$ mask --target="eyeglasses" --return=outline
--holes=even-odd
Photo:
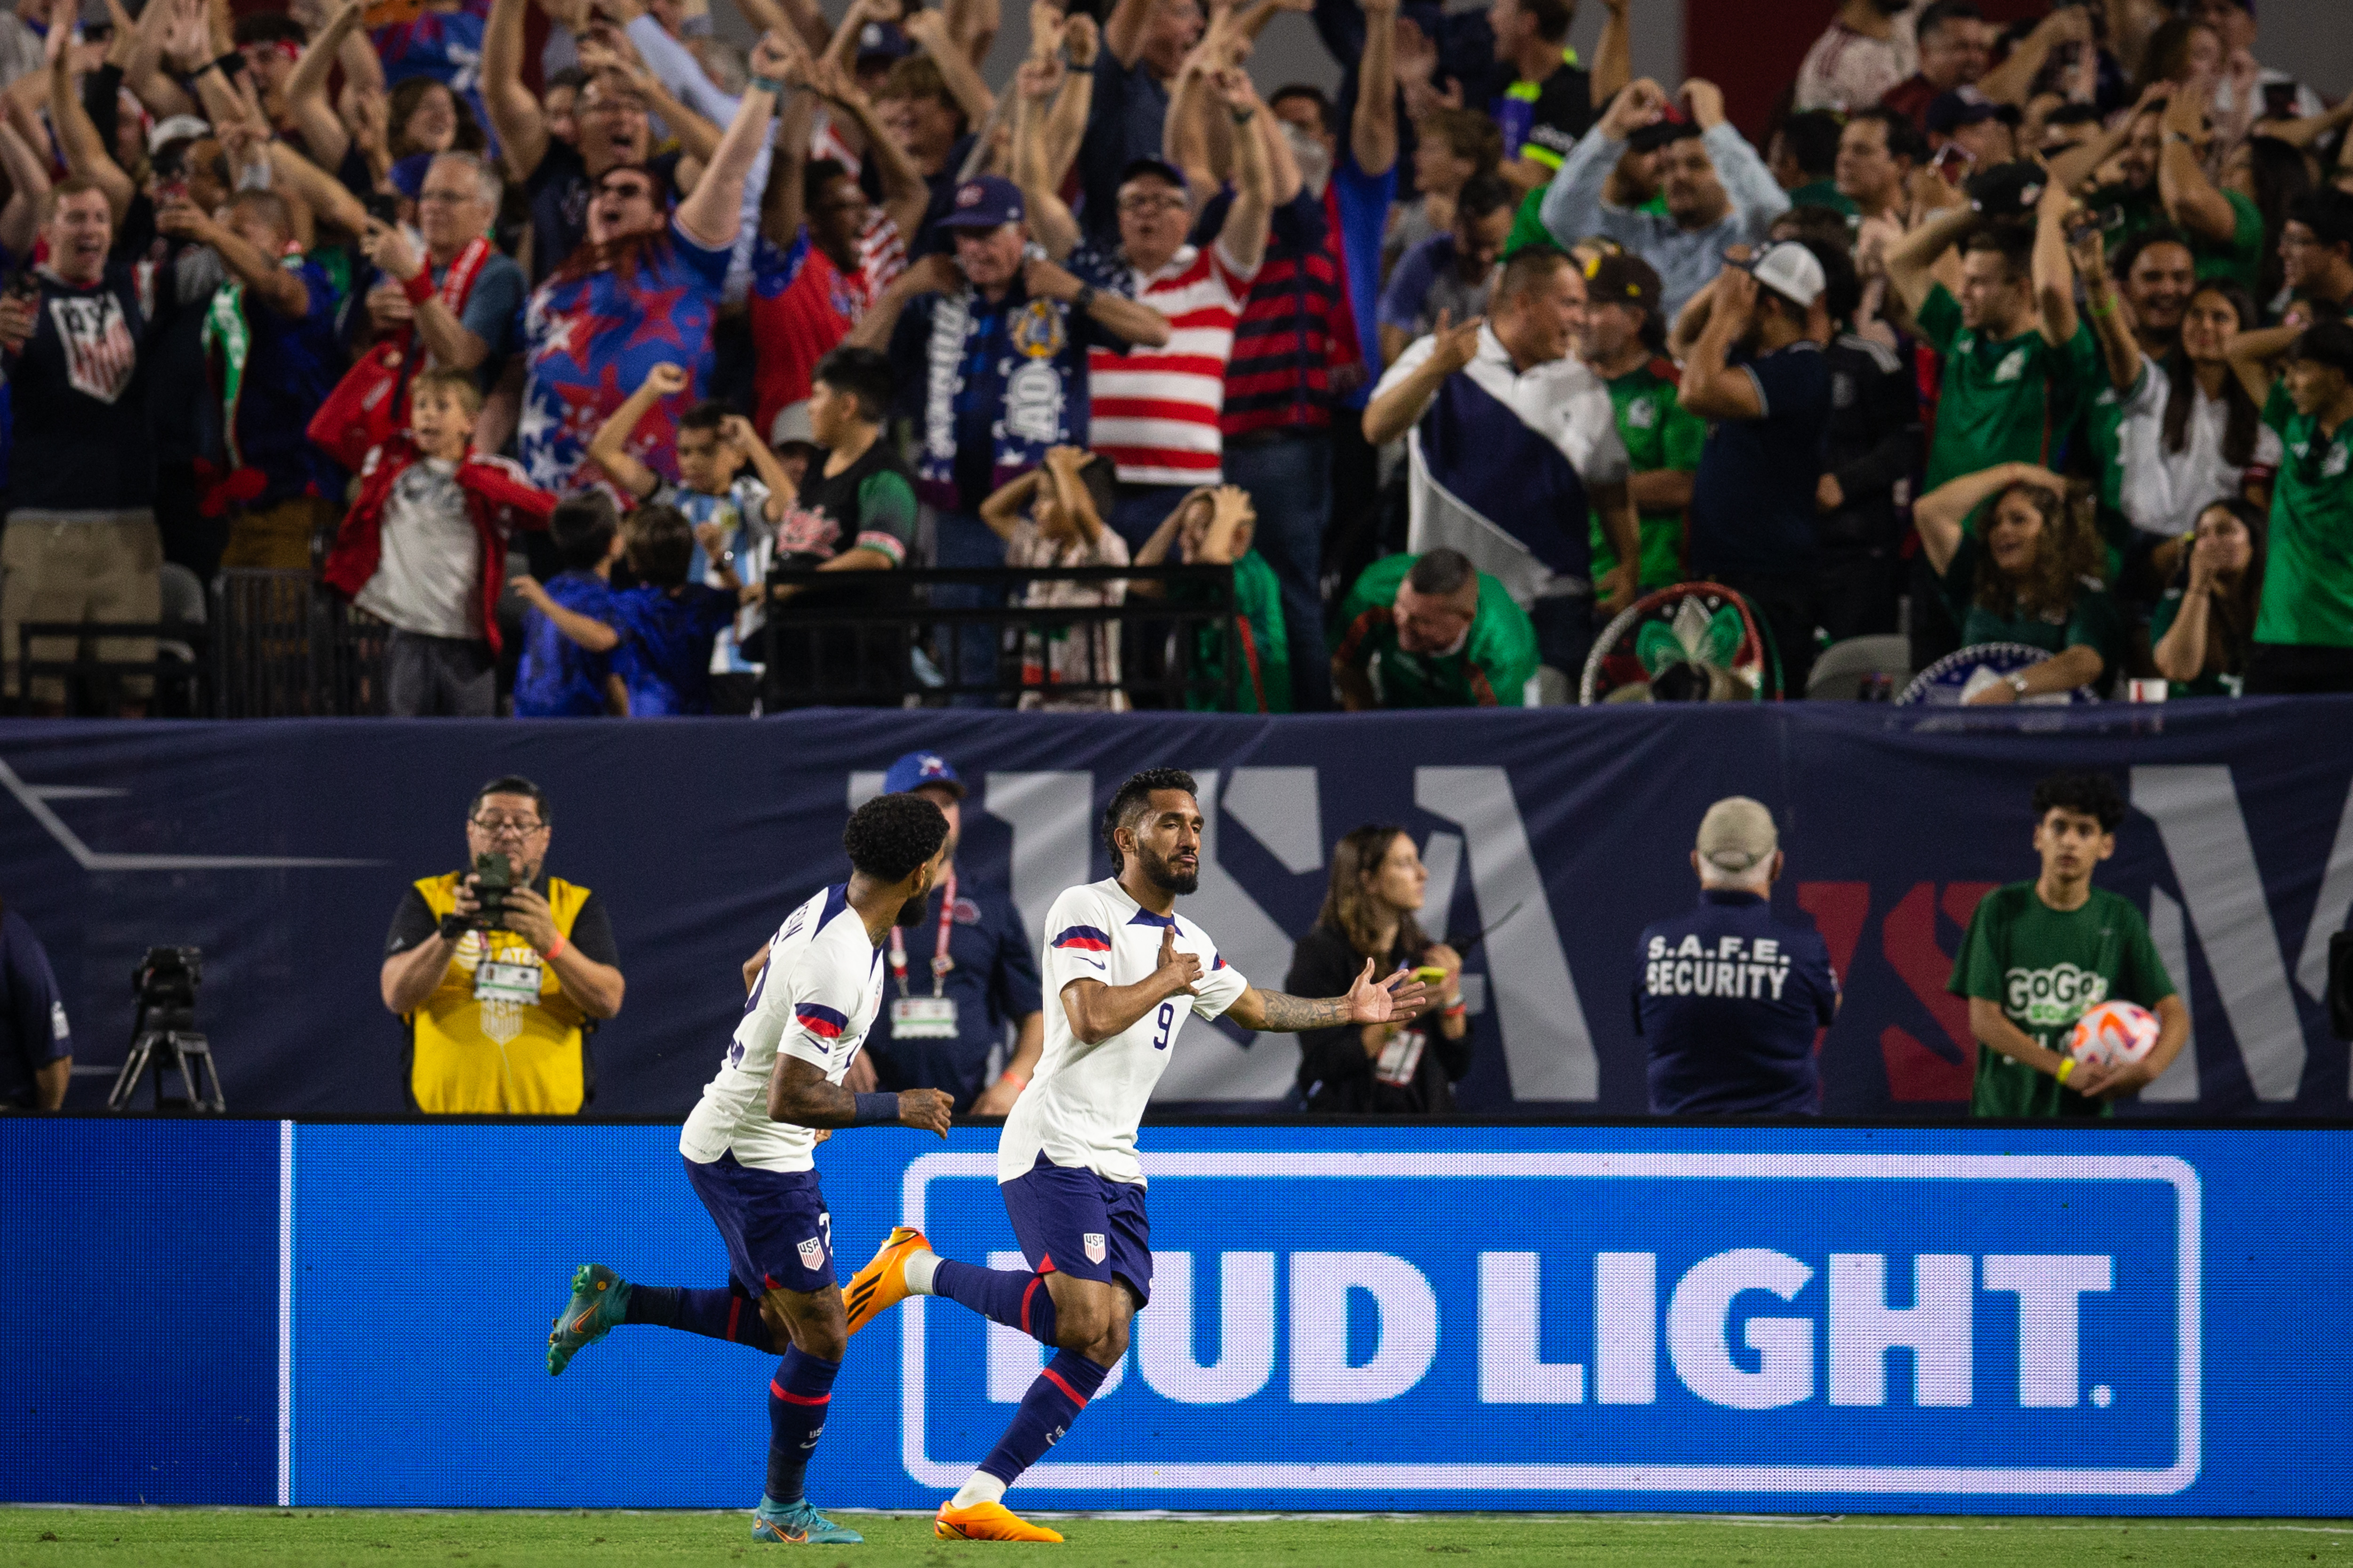
[[[477,816],[470,819],[471,825],[486,837],[528,837],[545,829],[546,824],[535,820],[487,816]]]
[[[476,199],[475,193],[468,191],[435,191],[427,189],[420,192],[417,200],[420,205],[464,205]]]
[[[609,99],[600,98],[596,102],[582,104],[575,100],[575,113],[577,117],[598,115],[630,115],[646,116],[649,111],[645,103],[633,99]]]

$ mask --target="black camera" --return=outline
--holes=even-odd
[[[152,947],[134,971],[132,986],[140,1009],[146,1014],[193,1015],[196,988],[202,978],[201,949],[194,947]],[[155,1026],[189,1026],[185,1024],[164,1024]]]

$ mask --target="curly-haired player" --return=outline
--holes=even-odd
[[[928,893],[945,858],[948,825],[934,803],[910,794],[870,800],[851,815],[843,837],[853,874],[796,908],[768,943],[765,963],[752,974],[743,1021],[680,1139],[688,1178],[723,1234],[730,1260],[730,1284],[714,1289],[632,1285],[609,1268],[592,1264],[575,1273],[572,1300],[549,1337],[548,1370],[560,1373],[578,1349],[623,1323],[654,1324],[785,1353],[767,1388],[772,1431],[765,1489],[753,1521],[755,1540],[850,1544],[862,1537],[827,1520],[804,1497],[803,1478],[822,1427],[849,1331],[832,1265],[829,1220],[813,1165],[812,1148],[836,1128],[891,1123],[945,1134],[952,1099],[935,1089],[852,1095],[841,1082],[879,1010],[884,970],[875,954],[894,923],[922,920]]]
[[[1227,1014],[1249,1029],[1281,1032],[1409,1019],[1427,1003],[1424,988],[1402,972],[1377,983],[1370,961],[1347,995],[1314,1001],[1253,988],[1219,953],[1203,931],[1174,911],[1175,898],[1196,890],[1204,823],[1191,774],[1166,768],[1134,774],[1115,792],[1103,819],[1113,878],[1065,890],[1050,910],[1042,967],[1047,994],[1044,1053],[1003,1126],[997,1175],[1029,1269],[996,1270],[936,1257],[919,1231],[899,1227],[847,1291],[850,1333],[912,1292],[945,1297],[1060,1350],[1029,1390],[1002,1440],[936,1516],[940,1537],[1054,1542],[1061,1536],[1017,1518],[1001,1502],[1007,1488],[1064,1433],[1126,1350],[1131,1315],[1148,1300],[1152,1268],[1143,1172],[1134,1151],[1137,1125],[1187,1014],[1208,1020]]]

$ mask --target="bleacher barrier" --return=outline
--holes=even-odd
[[[1018,1496],[1029,1509],[1566,1510],[2340,1516],[2353,1510],[2353,1426],[2342,1416],[2342,1348],[2353,1335],[2348,1131],[2047,1128],[2026,1130],[1147,1125],[1154,1286],[1125,1360]],[[543,1341],[577,1265],[595,1259],[643,1282],[721,1287],[726,1253],[682,1174],[673,1126],[442,1126],[0,1118],[0,1210],[18,1321],[75,1330],[0,1335],[0,1376],[20,1415],[0,1425],[0,1488],[12,1501],[326,1507],[749,1508],[761,1488],[773,1355],[656,1328],[622,1326],[551,1380]],[[881,1317],[850,1345],[809,1479],[827,1506],[930,1509],[989,1450],[1044,1357],[1038,1343],[944,1301],[916,1300]],[[920,1223],[944,1255],[1017,1268],[987,1127],[934,1138],[881,1127],[844,1131],[818,1151],[838,1276],[847,1279],[895,1222]]]
[[[2346,1116],[2348,1049],[2326,1030],[2327,946],[2353,909],[2353,700],[2312,698],[1943,713],[1849,703],[1253,718],[812,710],[762,720],[205,724],[16,721],[0,739],[0,894],[44,939],[63,984],[82,1063],[119,1064],[132,1022],[128,976],[150,945],[198,945],[206,955],[195,1026],[208,1037],[235,1113],[366,1117],[404,1111],[403,1031],[378,1001],[384,933],[408,884],[460,864],[464,808],[481,781],[516,771],[550,792],[553,870],[595,890],[609,911],[629,990],[623,1012],[594,1037],[599,1113],[683,1117],[740,1016],[740,963],[800,899],[844,875],[843,815],[903,752],[935,749],[967,779],[961,873],[1008,889],[1031,934],[1061,889],[1109,874],[1096,824],[1112,790],[1138,768],[1181,764],[1198,772],[1208,825],[1199,891],[1183,905],[1251,981],[1277,988],[1325,892],[1329,845],[1361,823],[1405,825],[1431,870],[1424,925],[1478,943],[1467,964],[1475,1055],[1457,1098],[1472,1112],[1535,1106],[1639,1116],[1645,1108],[1644,1047],[1629,1017],[1640,931],[1694,900],[1687,857],[1701,814],[1717,797],[1747,793],[1778,813],[1788,865],[1777,904],[1820,925],[1846,990],[1820,1056],[1831,1115],[1953,1117],[1966,1105],[1974,1061],[1964,1005],[1944,990],[1967,919],[1987,888],[2033,875],[2028,800],[2035,780],[2058,767],[2108,769],[2134,804],[2099,880],[2139,906],[2193,1016],[2191,1045],[2126,1116]],[[1190,1032],[1161,1085],[1164,1100],[1270,1104],[1290,1091],[1299,1057],[1292,1040],[1215,1027]]]
[[[217,703],[213,716],[235,719],[381,715],[385,709],[382,673],[385,625],[319,587],[311,573],[257,569],[226,569],[218,574],[213,592]]]

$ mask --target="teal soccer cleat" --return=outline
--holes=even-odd
[[[611,1329],[624,1321],[631,1286],[610,1268],[598,1264],[579,1268],[572,1279],[573,1296],[563,1315],[554,1321],[548,1337],[547,1363],[550,1375],[561,1374],[577,1350],[604,1337]]]
[[[864,1537],[823,1517],[805,1500],[772,1511],[765,1504],[755,1510],[752,1531],[754,1540],[765,1542],[822,1544],[862,1544]]]

